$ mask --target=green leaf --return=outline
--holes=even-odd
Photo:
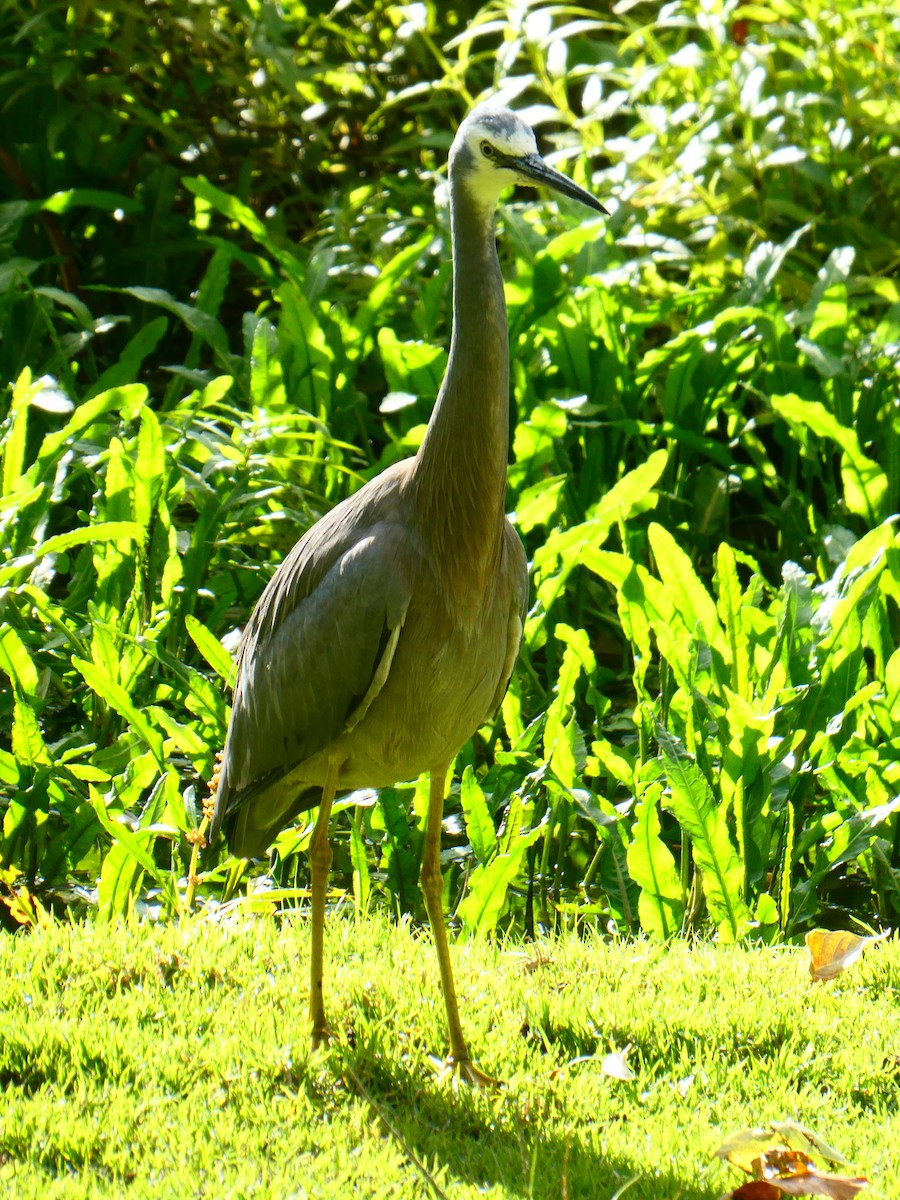
[[[421,340],[401,341],[391,327],[384,327],[378,331],[377,342],[388,385],[392,392],[410,392],[415,395],[432,399],[436,396],[445,372],[448,356],[444,348]]]
[[[35,711],[25,698],[16,693],[13,708],[13,721],[11,735],[11,746],[13,754],[18,762],[32,768],[52,762],[52,758],[44,740]]]
[[[646,788],[636,805],[632,839],[627,850],[627,865],[630,876],[641,889],[638,905],[641,928],[651,936],[665,941],[680,931],[684,913],[681,883],[674,857],[660,837],[660,823],[657,807],[662,791],[661,784],[653,784]]]
[[[354,899],[357,913],[364,914],[368,907],[371,891],[371,881],[365,844],[360,831],[355,813],[350,822],[350,853],[353,876]]]
[[[568,476],[561,475],[543,479],[538,483],[521,491],[516,502],[515,525],[523,533],[528,533],[538,525],[546,525],[552,521],[558,509],[565,488],[568,482]]]
[[[347,344],[354,346],[354,359],[366,344],[372,325],[383,322],[383,311],[391,295],[406,276],[413,272],[432,240],[429,232],[415,243],[400,250],[380,272],[378,279],[346,328]]]
[[[873,523],[884,519],[888,492],[888,480],[881,467],[862,451],[856,431],[840,424],[821,402],[803,399],[795,394],[771,396],[770,402],[774,410],[791,423],[807,429],[818,437],[829,439],[839,446],[842,452],[841,471],[845,501],[849,510]]]
[[[561,622],[555,628],[555,637],[566,645],[556,685],[554,697],[547,710],[543,741],[545,759],[563,787],[570,789],[574,786],[577,766],[574,743],[580,732],[572,714],[576,685],[582,674],[592,675],[596,669],[596,658],[591,648],[589,636],[585,630],[575,630]]]
[[[233,677],[234,663],[232,657],[217,638],[194,616],[188,614],[185,619],[185,626],[192,640],[207,663],[225,683],[230,683]]]
[[[285,407],[287,402],[283,373],[280,360],[277,334],[273,325],[265,318],[258,318],[253,329],[250,363],[250,391],[252,402],[264,409],[280,409]]]
[[[126,918],[130,913],[145,871],[139,862],[124,843],[115,841],[103,858],[97,890],[99,920],[109,922]]]
[[[139,213],[142,205],[133,197],[97,189],[83,188],[75,188],[57,192],[44,200],[37,202],[41,210],[57,214],[63,214],[77,207],[88,207],[109,212],[120,210],[126,213]]]
[[[163,737],[150,723],[123,687],[112,679],[95,664],[73,656],[72,662],[90,688],[126,720],[133,730],[144,742],[155,758],[161,771],[165,769],[163,750]]]
[[[679,741],[660,726],[657,735],[671,791],[666,807],[672,812],[687,835],[691,838],[694,861],[701,872],[703,889],[711,917],[718,925],[721,935],[732,941],[741,937],[749,930],[750,913],[742,897],[743,869],[730,837],[724,811],[717,805],[709,784]]]
[[[402,801],[400,792],[395,788],[382,788],[378,794],[378,808],[384,819],[385,838],[382,847],[382,859],[391,892],[396,899],[402,912],[413,911],[417,897],[419,866],[418,857],[410,850],[410,831],[406,807]]]
[[[291,398],[301,411],[309,412],[322,421],[330,414],[333,388],[332,370],[335,359],[335,352],[307,298],[299,289],[284,284],[278,294],[281,310],[279,325],[279,336],[288,347],[292,365],[292,377],[298,382]]]
[[[568,530],[553,532],[535,555],[535,576],[537,595],[545,612],[560,595],[570,572],[581,563],[591,567],[592,557],[606,539],[613,526],[639,511],[645,511],[655,503],[653,492],[667,465],[668,453],[661,449],[651,455],[648,460],[619,480],[595,507],[586,521]]]
[[[12,400],[8,418],[9,426],[0,443],[0,457],[2,457],[2,494],[7,497],[11,495],[24,470],[24,461],[26,444],[28,415],[31,399],[40,386],[40,381],[33,383],[30,369],[25,368],[18,377],[13,388]]]
[[[103,416],[112,411],[120,411],[126,419],[133,419],[140,411],[147,399],[148,392],[145,386],[138,384],[112,388],[80,404],[64,427],[56,433],[47,435],[43,440],[35,465],[39,479],[54,472],[59,453],[65,451],[77,439]]]
[[[621,554],[600,550],[594,550],[585,556],[586,566],[616,587],[620,618],[632,645],[635,665],[634,675],[639,695],[651,660],[651,630],[655,634],[659,652],[672,668],[681,687],[690,692],[692,688],[692,679],[698,656],[698,638],[692,636],[675,601],[676,597],[664,583],[650,575],[647,569]]]
[[[227,336],[223,327],[213,316],[195,307],[176,300],[165,290],[152,287],[135,286],[122,288],[122,293],[148,304],[154,305],[172,313],[180,319],[187,329],[196,334],[206,342],[214,352],[220,365],[230,369],[232,361]]]
[[[750,699],[750,664],[751,644],[744,631],[742,614],[744,599],[737,573],[736,561],[733,549],[724,541],[719,547],[716,556],[716,574],[715,578],[718,596],[717,607],[728,645],[728,657],[731,663],[731,689],[745,699]]]
[[[828,871],[834,870],[843,864],[857,860],[866,852],[881,832],[879,827],[900,810],[900,796],[887,803],[870,808],[854,815],[834,829],[830,837],[821,840],[817,848],[816,865],[812,878],[818,883]]]
[[[513,797],[507,810],[505,822],[498,841],[498,849],[501,854],[508,854],[512,852],[518,838],[523,831],[529,832],[534,812],[534,800],[525,799],[517,792]]]
[[[252,209],[233,196],[216,187],[202,176],[193,177],[185,176],[183,182],[185,187],[207,205],[241,227],[278,262],[282,269],[298,283],[302,285],[302,274],[299,261],[288,249],[279,245],[265,224]]]
[[[465,821],[467,835],[478,863],[486,863],[493,857],[497,846],[496,831],[482,790],[479,785],[471,765],[467,765],[463,772],[460,785],[460,799]]]
[[[123,386],[139,376],[144,361],[156,348],[167,331],[168,323],[166,317],[161,316],[145,324],[125,346],[117,362],[106,369],[93,385],[86,390],[84,398],[89,399],[106,390]]]
[[[162,876],[152,856],[147,848],[147,842],[155,840],[155,835],[144,828],[135,834],[126,824],[110,816],[105,798],[91,785],[89,791],[92,806],[100,823],[113,839],[143,871],[149,873],[157,883],[162,883]]]
[[[141,529],[143,538],[156,516],[165,481],[166,471],[166,461],[159,421],[152,409],[148,407],[142,411],[137,441],[137,450],[134,467],[133,516]]]
[[[13,685],[29,696],[37,696],[39,684],[38,672],[25,646],[14,629],[8,625],[1,625],[0,630],[0,669],[8,675]]]
[[[539,827],[519,837],[508,854],[498,854],[488,863],[475,869],[469,877],[467,894],[458,907],[457,914],[467,930],[478,935],[489,934],[495,930],[505,904],[509,887],[518,875],[524,854],[544,830]]]
[[[144,531],[140,525],[132,521],[110,521],[82,527],[54,536],[36,546],[33,552],[36,558],[53,553],[60,553],[77,545],[92,544],[120,540],[134,542],[141,542]]]
[[[648,534],[659,576],[690,635],[704,642],[726,662],[730,659],[730,649],[719,621],[714,602],[696,573],[690,559],[667,530],[653,522],[649,527]]]

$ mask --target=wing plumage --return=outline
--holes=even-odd
[[[293,814],[317,803],[316,791],[305,805],[288,778],[293,769],[327,747],[360,719],[386,680],[409,605],[412,586],[409,535],[395,518],[395,498],[403,473],[394,467],[338,506],[300,540],[276,572],[256,606],[238,648],[232,716],[221,764],[211,836],[224,824],[231,848],[242,854]]]

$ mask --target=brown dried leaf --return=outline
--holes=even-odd
[[[760,1164],[762,1177],[773,1181],[807,1173],[814,1167],[812,1161],[804,1152],[790,1149],[772,1149],[762,1154]]]
[[[861,1177],[853,1178],[818,1172],[814,1168],[794,1174],[769,1178],[768,1182],[783,1195],[800,1196],[821,1196],[828,1197],[832,1200],[852,1200],[863,1187],[867,1186],[867,1179]]]
[[[814,1195],[830,1197],[834,1200],[851,1200],[866,1183],[866,1179],[834,1175],[818,1170],[810,1154],[848,1167],[847,1161],[815,1133],[799,1123],[790,1120],[772,1123],[767,1129],[744,1129],[730,1136],[715,1153],[754,1177],[754,1183],[763,1183],[775,1191],[737,1189],[728,1200],[771,1200],[784,1195]]]
[[[826,981],[834,978],[859,958],[866,946],[881,940],[889,935],[890,929],[875,936],[860,936],[847,931],[835,931],[815,930],[806,934],[806,944],[811,954],[810,973],[813,981]]]
[[[780,1200],[781,1193],[769,1183],[763,1180],[753,1180],[745,1183],[735,1190],[722,1198],[722,1200]]]

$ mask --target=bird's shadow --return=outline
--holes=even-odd
[[[442,1186],[463,1182],[482,1190],[499,1186],[509,1197],[568,1197],[572,1200],[611,1200],[618,1195],[639,1200],[715,1200],[722,1192],[698,1179],[682,1177],[673,1168],[665,1146],[659,1146],[659,1164],[648,1172],[646,1156],[611,1155],[596,1148],[604,1139],[560,1111],[558,1099],[535,1103],[533,1095],[518,1094],[513,1088],[481,1090],[429,1076],[427,1065],[417,1071],[415,1057],[407,1064],[379,1054],[373,1045],[353,1048],[345,1044],[329,1055],[329,1069],[341,1075],[348,1090],[366,1102],[378,1117],[386,1134],[393,1138],[439,1197],[445,1194]],[[433,1178],[436,1163],[447,1173],[442,1183]]]

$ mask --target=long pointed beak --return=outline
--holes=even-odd
[[[607,211],[593,195],[546,163],[537,153],[526,156],[508,159],[505,165],[534,184],[548,187],[581,202],[586,206],[605,215],[609,215]]]

